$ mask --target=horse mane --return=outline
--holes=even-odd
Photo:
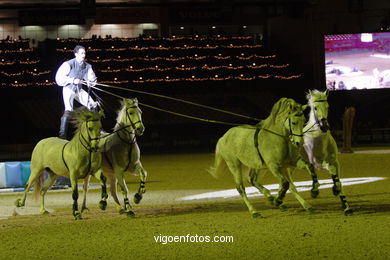
[[[302,109],[301,105],[294,101],[293,99],[289,98],[280,98],[273,106],[270,114],[266,119],[259,122],[258,125],[266,128],[272,125],[274,125],[279,121],[284,121],[285,118],[292,112],[302,111]]]
[[[102,115],[97,112],[91,111],[83,107],[82,107],[74,111],[73,112],[71,118],[71,122],[76,129],[78,132],[84,122],[91,120],[100,120]]]
[[[322,92],[316,89],[310,91],[306,95],[306,99],[307,99],[309,104],[312,105],[315,101],[320,100],[327,100],[328,95],[327,91]]]

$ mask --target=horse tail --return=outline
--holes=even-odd
[[[217,146],[215,154],[214,166],[210,167],[208,171],[215,179],[219,179],[221,177],[229,171],[225,160],[224,159],[218,151],[218,146]]]
[[[44,180],[44,176],[43,171],[38,178],[36,180],[34,185],[33,194],[34,199],[38,200],[40,195],[41,190],[43,185]]]

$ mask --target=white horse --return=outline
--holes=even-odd
[[[138,191],[134,196],[134,202],[138,204],[142,200],[142,195],[146,190],[145,185],[147,174],[142,165],[140,159],[140,150],[136,141],[136,136],[142,135],[144,131],[144,127],[141,116],[142,112],[138,106],[138,100],[134,98],[132,99],[124,99],[122,102],[122,107],[119,112],[117,118],[117,123],[114,129],[113,133],[107,135],[101,138],[99,146],[102,152],[102,171],[107,175],[110,182],[110,191],[119,212],[128,216],[134,216],[129,200],[127,196],[128,190],[124,176],[125,172],[136,173],[140,178],[140,183]],[[84,180],[84,197],[82,210],[87,209],[86,202],[86,195],[88,187],[89,178]],[[124,200],[124,206],[121,205],[117,196],[117,183],[121,188],[122,193]]]
[[[317,175],[314,169],[325,169],[329,171],[334,182],[333,191],[334,195],[340,198],[345,215],[350,215],[353,211],[349,206],[342,191],[342,185],[339,178],[340,168],[337,156],[338,150],[336,142],[332,136],[329,128],[328,119],[328,111],[329,105],[327,99],[329,93],[328,90],[323,92],[316,90],[310,91],[310,89],[306,97],[311,110],[310,111],[309,119],[303,130],[304,136],[304,144],[303,161],[310,162],[300,166],[300,168],[306,168],[310,173],[313,181],[311,193],[313,198],[317,197],[319,193],[319,185]]]

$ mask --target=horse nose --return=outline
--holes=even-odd
[[[329,130],[329,123],[328,125],[327,119],[323,118],[320,120],[320,130],[325,133],[326,132]]]
[[[142,125],[138,127],[137,126],[136,131],[137,135],[139,136],[143,135],[145,129],[143,125]]]

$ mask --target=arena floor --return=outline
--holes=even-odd
[[[390,173],[389,151],[381,148],[373,148],[369,150],[356,150],[355,153],[339,155],[345,186],[344,191],[354,212],[352,216],[344,217],[339,200],[333,196],[330,188],[324,183],[318,199],[311,199],[306,182],[310,179],[305,171],[297,170],[294,174],[294,181],[298,181],[303,197],[317,210],[311,214],[306,213],[291,194],[287,194],[285,201],[288,210],[283,212],[266,204],[264,198],[249,190],[251,200],[265,218],[253,219],[235,189],[231,174],[220,180],[215,180],[205,170],[212,165],[213,154],[188,154],[150,155],[142,157],[142,161],[149,174],[146,193],[141,203],[133,207],[137,217],[131,218],[118,214],[110,197],[107,210],[102,212],[97,206],[100,192],[94,184],[88,196],[90,210],[84,213],[82,221],[75,221],[71,213],[71,194],[69,190],[61,191],[49,191],[45,202],[50,215],[39,215],[39,203],[33,200],[30,193],[27,199],[26,207],[16,209],[12,203],[23,194],[19,192],[0,194],[0,229],[2,234],[0,241],[1,259],[18,259],[27,257],[31,259],[129,259],[141,257],[147,259],[184,259],[201,258],[247,259],[251,258],[262,259],[390,259]],[[233,237],[235,241],[226,243],[213,243],[186,241],[163,243],[164,239],[176,236],[211,236]],[[137,176],[127,176],[131,197],[138,186]],[[272,186],[277,181],[269,173],[261,178],[261,183]],[[325,181],[330,178],[327,173],[321,171],[318,178]]]

